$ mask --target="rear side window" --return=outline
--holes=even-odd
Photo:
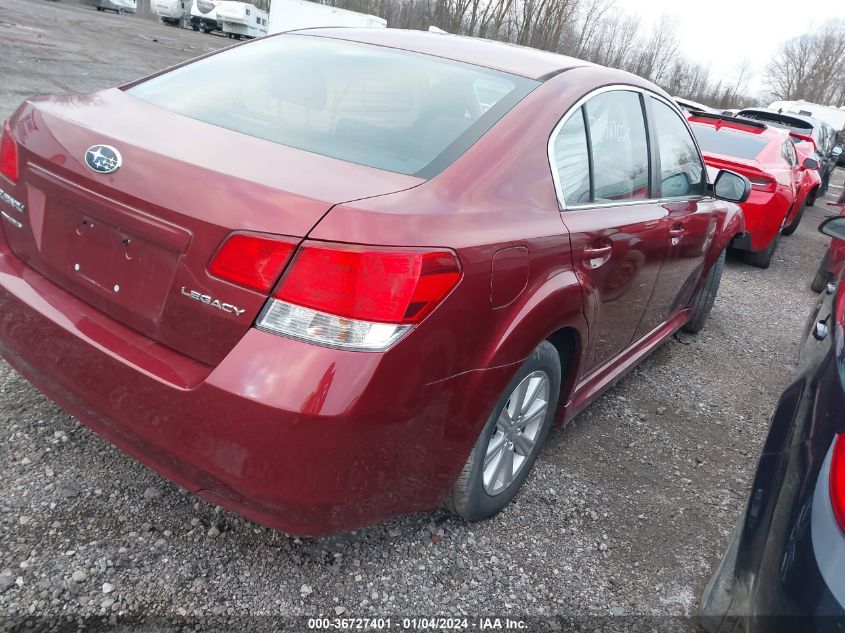
[[[686,125],[674,110],[658,99],[650,98],[651,108],[660,161],[660,182],[662,198],[669,198],[702,195],[704,186],[704,171],[698,150]]]
[[[127,93],[165,109],[221,127],[318,154],[399,173],[432,177],[463,153],[539,83],[535,81],[473,65],[383,47],[305,35],[289,34],[263,39],[202,59],[129,88]]]
[[[693,123],[692,126],[702,150],[706,152],[745,159],[755,159],[767,145],[767,139],[748,133],[725,127],[716,128],[710,125]]]
[[[641,100],[639,93],[627,91],[613,91],[597,95],[587,102],[584,109],[586,116],[593,164],[594,198],[596,203],[643,199],[649,198],[649,153]]]
[[[565,204],[569,206],[590,203],[589,159],[583,108],[579,108],[560,129],[554,143],[554,158],[561,190]]]
[[[797,166],[798,162],[797,155],[794,146],[790,140],[782,144],[782,156],[787,163],[792,167]]]

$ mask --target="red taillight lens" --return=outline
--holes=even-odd
[[[829,488],[834,514],[841,528],[845,531],[845,436],[839,434],[835,441],[831,463]]]
[[[2,136],[0,139],[0,173],[13,182],[17,183],[19,174],[18,169],[18,156],[17,145],[11,135],[11,131],[8,122],[5,122],[2,131]]]
[[[303,247],[283,281],[276,297],[285,302],[333,315],[362,321],[399,324],[417,323],[436,306],[457,283],[461,275],[459,265],[455,255],[447,251],[426,252],[390,250],[368,250],[310,243]]]
[[[765,192],[774,192],[776,188],[776,184],[774,180],[769,178],[761,177],[753,177],[749,178],[753,190]]]
[[[233,234],[226,239],[209,264],[208,269],[211,274],[231,282],[263,292],[269,292],[281,273],[288,258],[295,247],[295,243],[278,239],[245,234]]]

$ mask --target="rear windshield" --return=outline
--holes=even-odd
[[[262,39],[192,63],[128,88],[127,93],[162,108],[221,127],[318,154],[389,171],[429,178],[443,169],[465,151],[538,83],[532,80],[468,64],[388,48],[307,35],[288,34]]]
[[[745,159],[755,159],[768,143],[767,139],[747,133],[723,127],[719,129],[713,126],[693,123],[692,127],[702,151]]]

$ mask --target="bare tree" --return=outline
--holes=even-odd
[[[501,40],[565,54],[595,63],[629,71],[661,85],[670,93],[718,107],[753,105],[756,101],[745,96],[749,73],[748,63],[739,67],[735,82],[711,81],[708,67],[685,58],[679,54],[679,41],[675,21],[665,16],[657,20],[645,34],[638,15],[620,9],[616,0],[312,0],[328,5],[383,17],[391,27],[422,30],[436,26],[452,33]],[[777,94],[800,94],[809,101],[808,78],[812,76],[829,102],[845,102],[845,21],[831,23],[819,32],[785,43],[770,71],[770,81],[778,85]],[[273,0],[247,0],[266,10]],[[149,7],[149,0],[139,0],[139,13],[144,13],[140,6]]]
[[[845,104],[845,29],[845,20],[830,21],[820,28],[783,43],[767,70],[766,83],[774,99],[795,100],[801,99],[813,102]]]

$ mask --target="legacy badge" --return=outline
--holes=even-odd
[[[181,288],[181,295],[200,302],[228,313],[240,316],[245,312],[245,309],[238,308],[231,304],[222,302],[206,294],[203,294],[194,290],[187,290],[183,285]]]

